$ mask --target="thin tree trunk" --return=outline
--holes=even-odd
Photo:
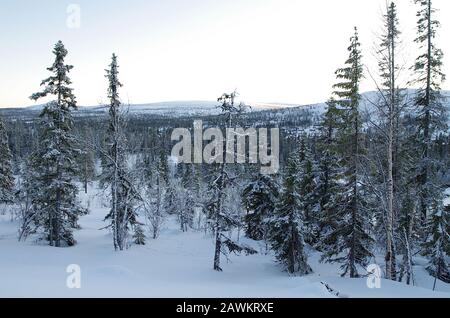
[[[387,188],[388,194],[387,203],[386,232],[387,230],[386,262],[386,278],[392,280],[396,280],[394,253],[394,249],[393,236],[394,230],[393,226],[394,222],[394,190],[393,167],[393,140],[395,102],[395,55],[394,18],[392,10],[388,15],[389,23],[389,28],[388,35],[389,41],[388,52],[390,79],[389,87],[390,95],[388,108],[388,142],[387,153],[388,169]]]
[[[89,193],[88,192],[88,161],[87,161],[88,159],[86,154],[85,160],[85,164],[84,169],[85,167],[84,176],[84,186],[85,194]]]
[[[218,186],[218,201],[217,212],[215,223],[215,228],[216,242],[215,249],[214,266],[214,270],[219,271],[223,271],[220,267],[220,262],[221,246],[222,244],[221,239],[220,220],[220,216],[222,212],[222,196],[223,186],[225,175],[225,166],[222,162],[221,167],[221,174]]]
[[[354,199],[352,210],[352,225],[355,230],[357,224],[358,204],[358,183],[357,185],[358,176],[357,178],[358,172],[358,156],[359,146],[358,142],[359,136],[359,123],[357,114],[358,110],[356,109],[355,119],[354,146],[354,152],[353,156],[354,164],[353,170],[354,175],[353,186],[353,193]],[[350,278],[356,278],[357,276],[355,257],[356,242],[355,231],[353,229],[352,238],[352,242],[350,250],[350,256],[349,260],[350,264]]]

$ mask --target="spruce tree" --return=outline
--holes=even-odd
[[[413,67],[417,79],[411,83],[421,86],[417,92],[415,101],[418,111],[416,119],[418,128],[417,137],[417,142],[419,146],[417,150],[420,155],[421,161],[418,166],[417,177],[419,184],[420,208],[423,222],[434,207],[439,205],[438,201],[442,199],[441,192],[437,178],[440,163],[434,158],[431,151],[433,136],[440,130],[445,130],[446,126],[446,109],[442,103],[441,84],[445,80],[445,76],[442,71],[443,63],[443,53],[441,49],[437,48],[435,41],[437,30],[440,26],[440,22],[435,17],[436,10],[432,7],[432,0],[414,0],[419,7],[417,14],[418,19],[417,24],[417,30],[418,34],[415,40],[422,50]]]
[[[161,226],[164,221],[165,213],[175,213],[179,210],[179,205],[177,205],[177,199],[175,190],[172,180],[168,181],[167,158],[164,153],[164,149],[160,147],[158,156],[154,164],[155,170],[152,174],[152,178],[150,178],[147,188],[147,195],[149,198],[149,205],[147,211],[147,219],[149,220],[152,232],[153,239],[157,239],[160,233]]]
[[[267,221],[272,215],[279,195],[278,186],[270,176],[259,174],[254,180],[247,185],[242,192],[242,201],[247,213],[244,220],[246,225],[245,232],[247,237],[258,241],[267,239],[268,229]]]
[[[32,206],[27,217],[32,219],[34,228],[31,232],[36,232],[41,230],[52,247],[73,246],[76,242],[73,236],[73,228],[79,227],[77,223],[79,216],[87,212],[80,207],[77,199],[78,189],[74,181],[75,177],[79,175],[79,169],[75,159],[81,152],[77,147],[77,142],[72,134],[73,122],[71,111],[76,109],[76,99],[70,87],[71,81],[68,74],[74,66],[64,64],[68,52],[60,40],[54,47],[55,62],[47,69],[54,74],[40,84],[44,87],[43,91],[32,95],[31,99],[36,100],[52,95],[56,99],[46,104],[40,115],[41,125],[38,148],[32,155],[30,161],[31,179],[29,185],[34,190],[30,190]]]
[[[341,169],[338,163],[337,142],[336,132],[340,125],[341,114],[335,99],[331,98],[327,103],[327,109],[319,129],[319,136],[318,147],[319,157],[317,183],[315,191],[319,200],[319,228],[321,233],[327,233],[336,228],[336,224],[334,216],[334,204],[333,199],[336,198],[340,176]],[[318,245],[319,249],[323,250],[322,241]]]
[[[362,123],[359,108],[360,100],[359,87],[363,74],[363,69],[358,32],[355,27],[355,32],[350,40],[351,44],[348,49],[350,54],[345,67],[337,70],[336,75],[340,82],[334,85],[336,101],[340,111],[342,124],[337,131],[339,162],[341,173],[339,187],[332,201],[336,228],[326,235],[324,242],[327,247],[322,259],[331,262],[342,263],[343,276],[349,274],[350,278],[358,277],[358,265],[365,266],[372,255],[370,247],[373,240],[369,234],[368,229],[369,225],[367,211],[367,203],[361,181],[362,174],[361,167],[361,160],[364,152],[362,140]]]
[[[180,205],[179,218],[180,226],[182,231],[185,232],[189,229],[188,228],[193,226],[194,211],[196,202],[196,190],[199,185],[195,183],[195,173],[194,166],[191,164],[183,166],[183,172],[182,176],[180,180],[180,185],[178,190],[181,203]]]
[[[272,248],[275,252],[278,261],[288,273],[295,275],[305,275],[312,272],[311,268],[308,264],[305,249],[304,235],[305,229],[304,223],[305,213],[305,206],[299,192],[299,181],[306,176],[299,174],[299,163],[297,158],[290,158],[287,164],[285,173],[283,189],[273,214],[269,221],[270,230],[269,231],[269,240]]]
[[[138,225],[135,225],[135,228],[133,236],[134,243],[137,245],[145,245],[146,243],[146,237],[143,229],[141,225],[140,224],[136,224]]]
[[[11,152],[9,147],[8,136],[3,122],[0,118],[0,203],[11,203],[13,200],[13,193],[14,181],[12,169],[12,157]]]
[[[298,154],[299,166],[299,194],[302,200],[304,215],[305,234],[304,235],[305,242],[313,246],[317,243],[319,234],[318,235],[319,230],[318,225],[319,225],[318,204],[318,193],[314,192],[317,188],[316,179],[316,166],[311,151],[306,143],[307,136],[303,135],[301,140]]]
[[[104,184],[110,185],[111,195],[111,210],[105,218],[105,220],[110,220],[110,225],[113,235],[113,243],[115,250],[124,250],[127,246],[128,233],[132,227],[136,233],[135,236],[141,236],[140,224],[137,219],[136,204],[142,200],[133,182],[133,180],[128,170],[126,147],[127,142],[124,132],[124,119],[121,113],[121,103],[118,90],[122,85],[118,78],[118,69],[117,56],[113,53],[111,63],[106,71],[106,77],[109,83],[108,90],[108,97],[110,101],[109,110],[109,126],[107,131],[106,144],[107,148],[103,165],[102,178]],[[142,239],[138,239],[139,243],[142,243]]]
[[[450,283],[450,265],[449,261],[450,253],[450,204],[443,207],[442,206],[435,208],[440,212],[434,213],[427,223],[427,232],[430,233],[424,245],[424,255],[429,257],[429,264],[427,268],[430,274],[446,283]]]
[[[226,199],[228,194],[228,189],[233,181],[223,162],[213,164],[213,173],[211,176],[210,190],[208,194],[208,201],[206,202],[207,218],[212,227],[215,239],[215,248],[213,266],[214,270],[219,271],[223,271],[220,265],[221,261],[221,255],[227,253],[237,253],[244,252],[248,254],[253,254],[258,253],[253,249],[244,245],[240,245],[226,234],[235,227],[240,225],[240,221],[233,217],[234,211],[226,203]],[[238,93],[234,92],[230,94],[223,94],[217,101],[221,103],[220,108],[224,117],[224,126],[229,129],[232,123],[233,117],[242,113],[245,110],[242,104],[238,106],[235,103],[235,99]],[[224,146],[221,150],[224,158],[226,150]]]

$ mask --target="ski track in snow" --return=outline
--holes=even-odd
[[[230,262],[222,257],[223,272],[219,273],[212,270],[212,262],[214,250],[213,240],[202,232],[191,231],[187,233],[180,232],[174,218],[169,218],[164,225],[160,238],[156,240],[148,238],[146,246],[134,246],[123,252],[114,252],[110,233],[106,230],[98,230],[105,226],[103,219],[107,212],[101,198],[93,194],[97,191],[91,187],[89,195],[80,194],[81,199],[86,206],[90,206],[91,214],[81,218],[82,229],[74,233],[78,243],[74,248],[55,248],[36,243],[32,238],[25,242],[17,242],[17,222],[11,222],[9,216],[0,216],[0,297],[196,297],[215,298],[228,297],[243,298],[284,297],[288,298],[335,297],[321,282],[325,283],[342,297],[450,297],[450,286],[439,281],[438,288],[439,292],[432,292],[433,278],[428,275],[422,265],[423,260],[419,259],[415,268],[416,282],[420,287],[411,287],[404,284],[382,280],[381,289],[369,289],[366,284],[366,278],[356,279],[340,278],[337,272],[339,266],[319,263],[320,256],[316,253],[311,254],[309,260],[315,273],[306,277],[290,277],[279,268],[273,260],[273,256],[262,253],[252,256],[230,256]],[[67,276],[66,269],[69,264],[81,265],[81,289],[69,289],[66,285]],[[259,251],[264,249],[253,242]]]

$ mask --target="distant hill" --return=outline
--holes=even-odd
[[[221,112],[217,107],[219,103],[212,101],[173,101],[165,102],[142,104],[124,105],[123,109],[131,115],[135,116],[144,115],[154,115],[168,117],[184,117],[199,116],[216,115]],[[289,109],[292,111],[299,108],[303,109],[306,108],[310,109],[319,115],[325,111],[326,107],[325,102],[321,103],[305,105],[301,104],[271,103],[255,103],[251,102],[246,104],[251,107],[250,111],[252,112]],[[18,108],[0,108],[0,116],[15,118],[24,117],[28,118],[36,116],[42,109],[44,105],[34,105],[34,106]],[[107,115],[108,110],[107,106],[80,106],[75,113],[75,117]],[[367,92],[362,94],[362,110],[370,112],[373,108],[372,104],[378,100],[377,92]],[[444,91],[443,95],[447,98],[446,103],[450,107],[450,91]],[[408,100],[412,100],[415,90],[407,90]]]

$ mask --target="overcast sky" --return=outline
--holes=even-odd
[[[69,52],[67,62],[76,66],[71,73],[74,89],[80,105],[94,105],[106,101],[106,82],[104,72],[114,51],[118,56],[120,67],[120,78],[124,85],[121,95],[124,102],[137,103],[183,100],[213,100],[224,92],[238,89],[243,100],[250,102],[278,102],[303,104],[324,101],[329,97],[334,78],[334,71],[343,64],[348,54],[346,50],[354,25],[359,28],[365,62],[373,75],[377,72],[373,55],[373,45],[381,26],[381,14],[387,4],[385,0],[112,0],[0,0],[0,107],[26,106],[33,104],[27,97],[39,90],[39,83],[50,74],[45,70],[52,62],[51,48],[61,38]],[[415,34],[417,6],[410,0],[398,0],[399,17],[403,33],[404,47],[401,59],[408,67],[419,52],[412,42]],[[450,57],[450,2],[446,0],[434,0],[442,26],[439,32],[438,46]],[[367,73],[361,90],[371,90],[375,86]],[[450,76],[450,58],[446,58],[444,71]],[[80,8],[80,26],[76,22],[76,6]],[[404,72],[405,81],[409,74]],[[443,88],[450,88],[447,82]]]

